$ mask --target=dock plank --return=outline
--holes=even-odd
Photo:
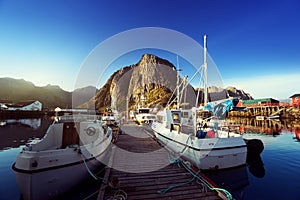
[[[100,200],[106,199],[115,195],[117,191],[125,192],[128,200],[143,199],[193,199],[200,198],[206,200],[211,200],[222,199],[216,191],[211,191],[205,186],[192,179],[193,178],[184,168],[180,168],[175,164],[171,164],[169,160],[169,152],[158,144],[149,133],[139,126],[132,124],[126,124],[121,127],[123,134],[119,135],[118,140],[114,147],[114,154],[111,159],[109,166],[109,177],[105,186],[102,186],[97,197]],[[115,188],[109,183],[109,180],[117,180],[118,184]],[[169,189],[168,191],[164,193],[163,191]]]

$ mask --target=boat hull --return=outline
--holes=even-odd
[[[199,139],[193,136],[183,133],[179,133],[176,131],[170,131],[169,129],[165,129],[161,127],[157,129],[152,127],[156,137],[159,141],[161,143],[167,148],[179,156],[189,161],[199,168],[204,170],[217,169],[225,169],[245,165],[247,156],[247,147],[245,142],[242,137],[228,138],[205,138]],[[156,126],[154,123],[154,127]]]
[[[19,187],[22,199],[26,200],[51,199],[56,198],[65,193],[89,177],[90,173],[94,173],[98,171],[105,166],[100,160],[104,160],[107,155],[108,157],[109,148],[96,158],[91,158],[85,160],[81,159],[74,163],[70,163],[66,165],[53,167],[46,169],[35,171],[26,171],[15,168],[15,163],[13,167],[15,172],[16,176],[17,183]]]

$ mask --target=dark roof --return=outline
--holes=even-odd
[[[290,98],[299,97],[300,95],[300,94],[295,94],[289,97]]]

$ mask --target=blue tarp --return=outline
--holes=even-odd
[[[205,107],[207,110],[212,112],[214,116],[215,116],[220,119],[225,119],[227,115],[227,114],[231,109],[234,105],[233,102],[233,100],[229,100],[229,99],[215,105],[212,103],[208,103]]]

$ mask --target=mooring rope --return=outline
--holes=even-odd
[[[175,185],[169,186],[169,187],[158,191],[158,193],[163,194],[169,191],[169,190],[173,190],[172,189],[186,185],[194,181],[195,179],[195,177],[192,178],[192,179],[186,182]]]
[[[97,190],[91,194],[81,200],[87,200],[99,193],[99,189]]]
[[[227,196],[228,200],[232,200],[233,199],[231,193],[225,189],[212,187],[211,186],[208,182],[199,176],[198,175],[199,171],[200,173],[200,165],[199,167],[198,163],[196,167],[199,169],[196,173],[187,166],[181,159],[177,158],[175,159],[170,157],[170,153],[168,154],[170,163],[175,164],[176,164],[180,169],[182,165],[193,177],[192,179],[186,182],[180,184],[169,186],[169,187],[158,191],[158,193],[165,193],[172,189],[186,185],[192,182],[196,179],[200,181],[201,181],[201,183],[197,182],[203,186],[204,187],[211,189],[209,190],[222,191]],[[196,156],[194,148],[193,149],[192,147],[195,161],[197,160],[197,156]],[[191,146],[193,147],[193,141],[191,138]],[[208,191],[205,189],[201,190],[204,191]],[[188,143],[188,140],[187,141]]]
[[[179,187],[186,185],[194,181],[195,179],[195,177],[192,178],[192,179],[186,182],[175,185],[169,186],[169,187],[158,191],[158,193],[163,194],[168,192],[168,191],[173,189]],[[181,160],[177,158],[176,159],[172,158],[171,159],[171,154],[169,153],[168,155],[170,163],[173,164],[177,164],[178,168],[181,168],[180,164]]]
[[[84,164],[88,172],[96,181],[101,181],[102,183],[103,179],[103,178],[96,175],[102,172],[105,168],[105,167],[95,174],[91,171],[87,164],[85,160],[85,158],[80,149],[79,152],[80,153]]]
[[[194,172],[190,169],[182,162],[181,161],[182,166],[192,175],[199,180],[206,186],[211,190],[221,191],[224,192],[229,200],[232,200],[232,196],[226,189],[220,188],[211,187],[209,183],[206,183],[208,182],[204,180],[200,177]]]
[[[126,192],[120,189],[118,190],[111,196],[108,196],[104,199],[107,200],[126,200],[127,198],[128,197]]]
[[[105,199],[108,200],[126,200],[128,196],[127,197],[127,193],[123,190],[119,189],[117,189],[115,193],[114,194],[114,195],[106,197]],[[97,176],[97,174],[101,173],[105,168],[104,166],[103,169],[102,169],[96,174],[93,173],[88,166],[85,160],[85,158],[80,149],[78,153],[80,153],[83,159],[82,159],[85,166],[90,175],[97,181],[99,181],[103,182],[104,178]],[[95,195],[94,194],[90,195],[91,196]]]

